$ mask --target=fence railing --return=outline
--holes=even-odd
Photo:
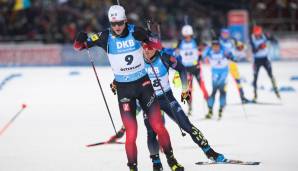
[[[78,52],[73,49],[71,44],[46,44],[38,43],[6,44],[1,43],[0,46],[0,66],[71,66],[80,66],[89,65],[88,56],[86,51],[82,51]],[[272,44],[270,47],[270,58],[277,60],[298,60],[298,39],[291,37],[287,38],[279,39],[279,44]],[[105,52],[99,47],[95,47],[90,49],[91,55],[94,55],[96,65],[109,65],[108,59]],[[249,45],[245,52],[246,53],[243,59],[251,57]],[[169,47],[175,42],[171,41],[169,42],[164,42],[163,46]]]

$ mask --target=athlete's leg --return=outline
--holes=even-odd
[[[265,63],[264,62],[264,67],[267,72],[268,76],[269,76],[272,83],[273,89],[277,97],[280,98],[280,96],[277,86],[276,81],[273,75],[271,62],[266,58],[267,59]]]
[[[167,158],[169,166],[174,170],[179,169],[183,169],[183,165],[182,167],[176,160],[173,153],[170,138],[168,132],[164,126],[160,109],[160,106],[154,93],[153,87],[149,84],[146,82],[149,81],[150,83],[149,77],[148,79],[144,81],[144,82],[140,88],[141,90],[138,99],[143,110],[147,115],[150,125],[155,133],[156,133],[158,137],[159,143],[163,149],[164,152]]]
[[[272,66],[270,61],[266,58],[266,61],[265,59],[263,65],[267,73],[271,80],[273,77],[272,70]]]
[[[254,94],[254,100],[258,99],[257,98],[257,82],[259,71],[261,64],[259,60],[257,59],[255,59],[253,66],[253,78],[254,76],[253,80]]]
[[[214,105],[216,93],[219,87],[219,82],[218,84],[219,76],[220,76],[219,73],[212,71],[212,92],[210,96],[209,95],[208,103],[209,113],[211,109],[211,113],[212,111],[213,105]]]
[[[159,144],[157,140],[157,135],[153,130],[149,122],[149,120],[146,114],[144,114],[144,121],[147,131],[147,144],[150,154],[151,155],[155,155],[159,153]]]
[[[226,85],[224,82],[221,86],[220,84],[219,92],[220,90],[220,108],[222,108],[223,109],[226,105]]]
[[[232,76],[236,83],[239,94],[241,98],[242,102],[247,102],[247,99],[245,98],[243,88],[241,84],[240,75],[238,67],[238,64],[236,62],[230,61],[229,65],[229,69]]]
[[[152,161],[153,165],[153,170],[163,170],[163,167],[160,159],[159,152],[159,144],[157,140],[157,134],[155,133],[150,125],[147,115],[144,112],[144,121],[147,131],[147,145],[150,153],[150,157]]]
[[[203,151],[206,154],[207,158],[213,159],[215,160],[224,159],[223,155],[220,154],[214,151],[209,145],[207,140],[203,135],[201,131],[192,124],[184,112],[182,108],[175,98],[172,93],[172,91],[168,91],[166,94],[170,102],[170,103],[166,100],[164,96],[157,97],[161,106],[161,109],[167,113],[170,118],[180,125],[180,127],[190,135],[192,139]]]
[[[122,121],[126,130],[126,138],[125,147],[128,160],[128,166],[138,165],[137,164],[137,148],[136,144],[137,132],[137,125],[135,109],[136,107],[136,103],[135,99],[121,96],[118,91],[118,93],[119,107]],[[123,100],[124,98],[126,101]]]
[[[197,144],[201,147],[207,146],[208,144],[208,142],[204,137],[200,131],[196,131],[198,132],[194,133],[194,127],[184,112],[182,108],[175,98],[172,93],[172,91],[168,91],[166,94],[168,99],[170,102],[170,103],[166,100],[164,96],[162,96],[158,97],[158,100],[161,106],[161,109],[174,121],[178,124],[180,125],[180,127],[190,135],[196,144]]]
[[[224,108],[226,105],[226,80],[228,75],[228,71],[225,71],[221,73],[220,76],[219,83],[220,99],[219,117],[222,117],[222,113]]]

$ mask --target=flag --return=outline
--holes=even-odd
[[[31,1],[29,0],[16,0],[14,6],[14,11],[23,10],[31,7]]]

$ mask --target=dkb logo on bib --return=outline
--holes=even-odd
[[[133,47],[135,44],[133,40],[125,40],[127,41],[116,42],[117,48],[117,49],[126,48]]]

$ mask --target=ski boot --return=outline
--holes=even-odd
[[[278,99],[281,99],[281,97],[278,90],[275,79],[273,77],[271,80],[273,87],[273,89]]]
[[[280,98],[281,100],[281,97],[277,87],[275,86],[274,85],[273,89],[275,93],[275,94],[279,100]]]
[[[172,157],[167,160],[168,163],[172,171],[184,171],[184,167],[178,163],[176,159],[172,156]]]
[[[127,166],[128,166],[130,170],[128,171],[138,171],[137,164],[135,163],[128,163]]]
[[[245,96],[241,96],[241,100],[242,104],[246,104],[250,102],[250,100],[248,100]]]
[[[281,97],[278,90],[275,92],[275,93],[278,99],[281,99]]]
[[[172,171],[184,171],[184,167],[178,163],[174,156],[172,151],[168,152],[170,153],[166,153],[166,156],[168,164],[170,167]]]
[[[254,94],[254,98],[252,99],[252,103],[257,103],[257,93],[255,89]]]
[[[191,116],[192,114],[192,105],[190,103],[188,106],[188,116]]]
[[[203,148],[203,152],[204,150],[206,157],[207,155],[207,158],[215,162],[224,162],[226,159],[223,154],[218,153],[213,150],[210,146],[206,146],[208,147]]]
[[[204,117],[207,119],[211,119],[211,118],[213,114],[212,108],[209,108],[209,110],[206,116]]]
[[[152,159],[153,167],[153,171],[163,171],[163,167],[161,162],[160,159],[159,154],[155,154],[157,155],[151,155],[150,158]]]
[[[278,99],[281,99],[281,97],[279,93],[279,92],[275,86],[274,91]]]

